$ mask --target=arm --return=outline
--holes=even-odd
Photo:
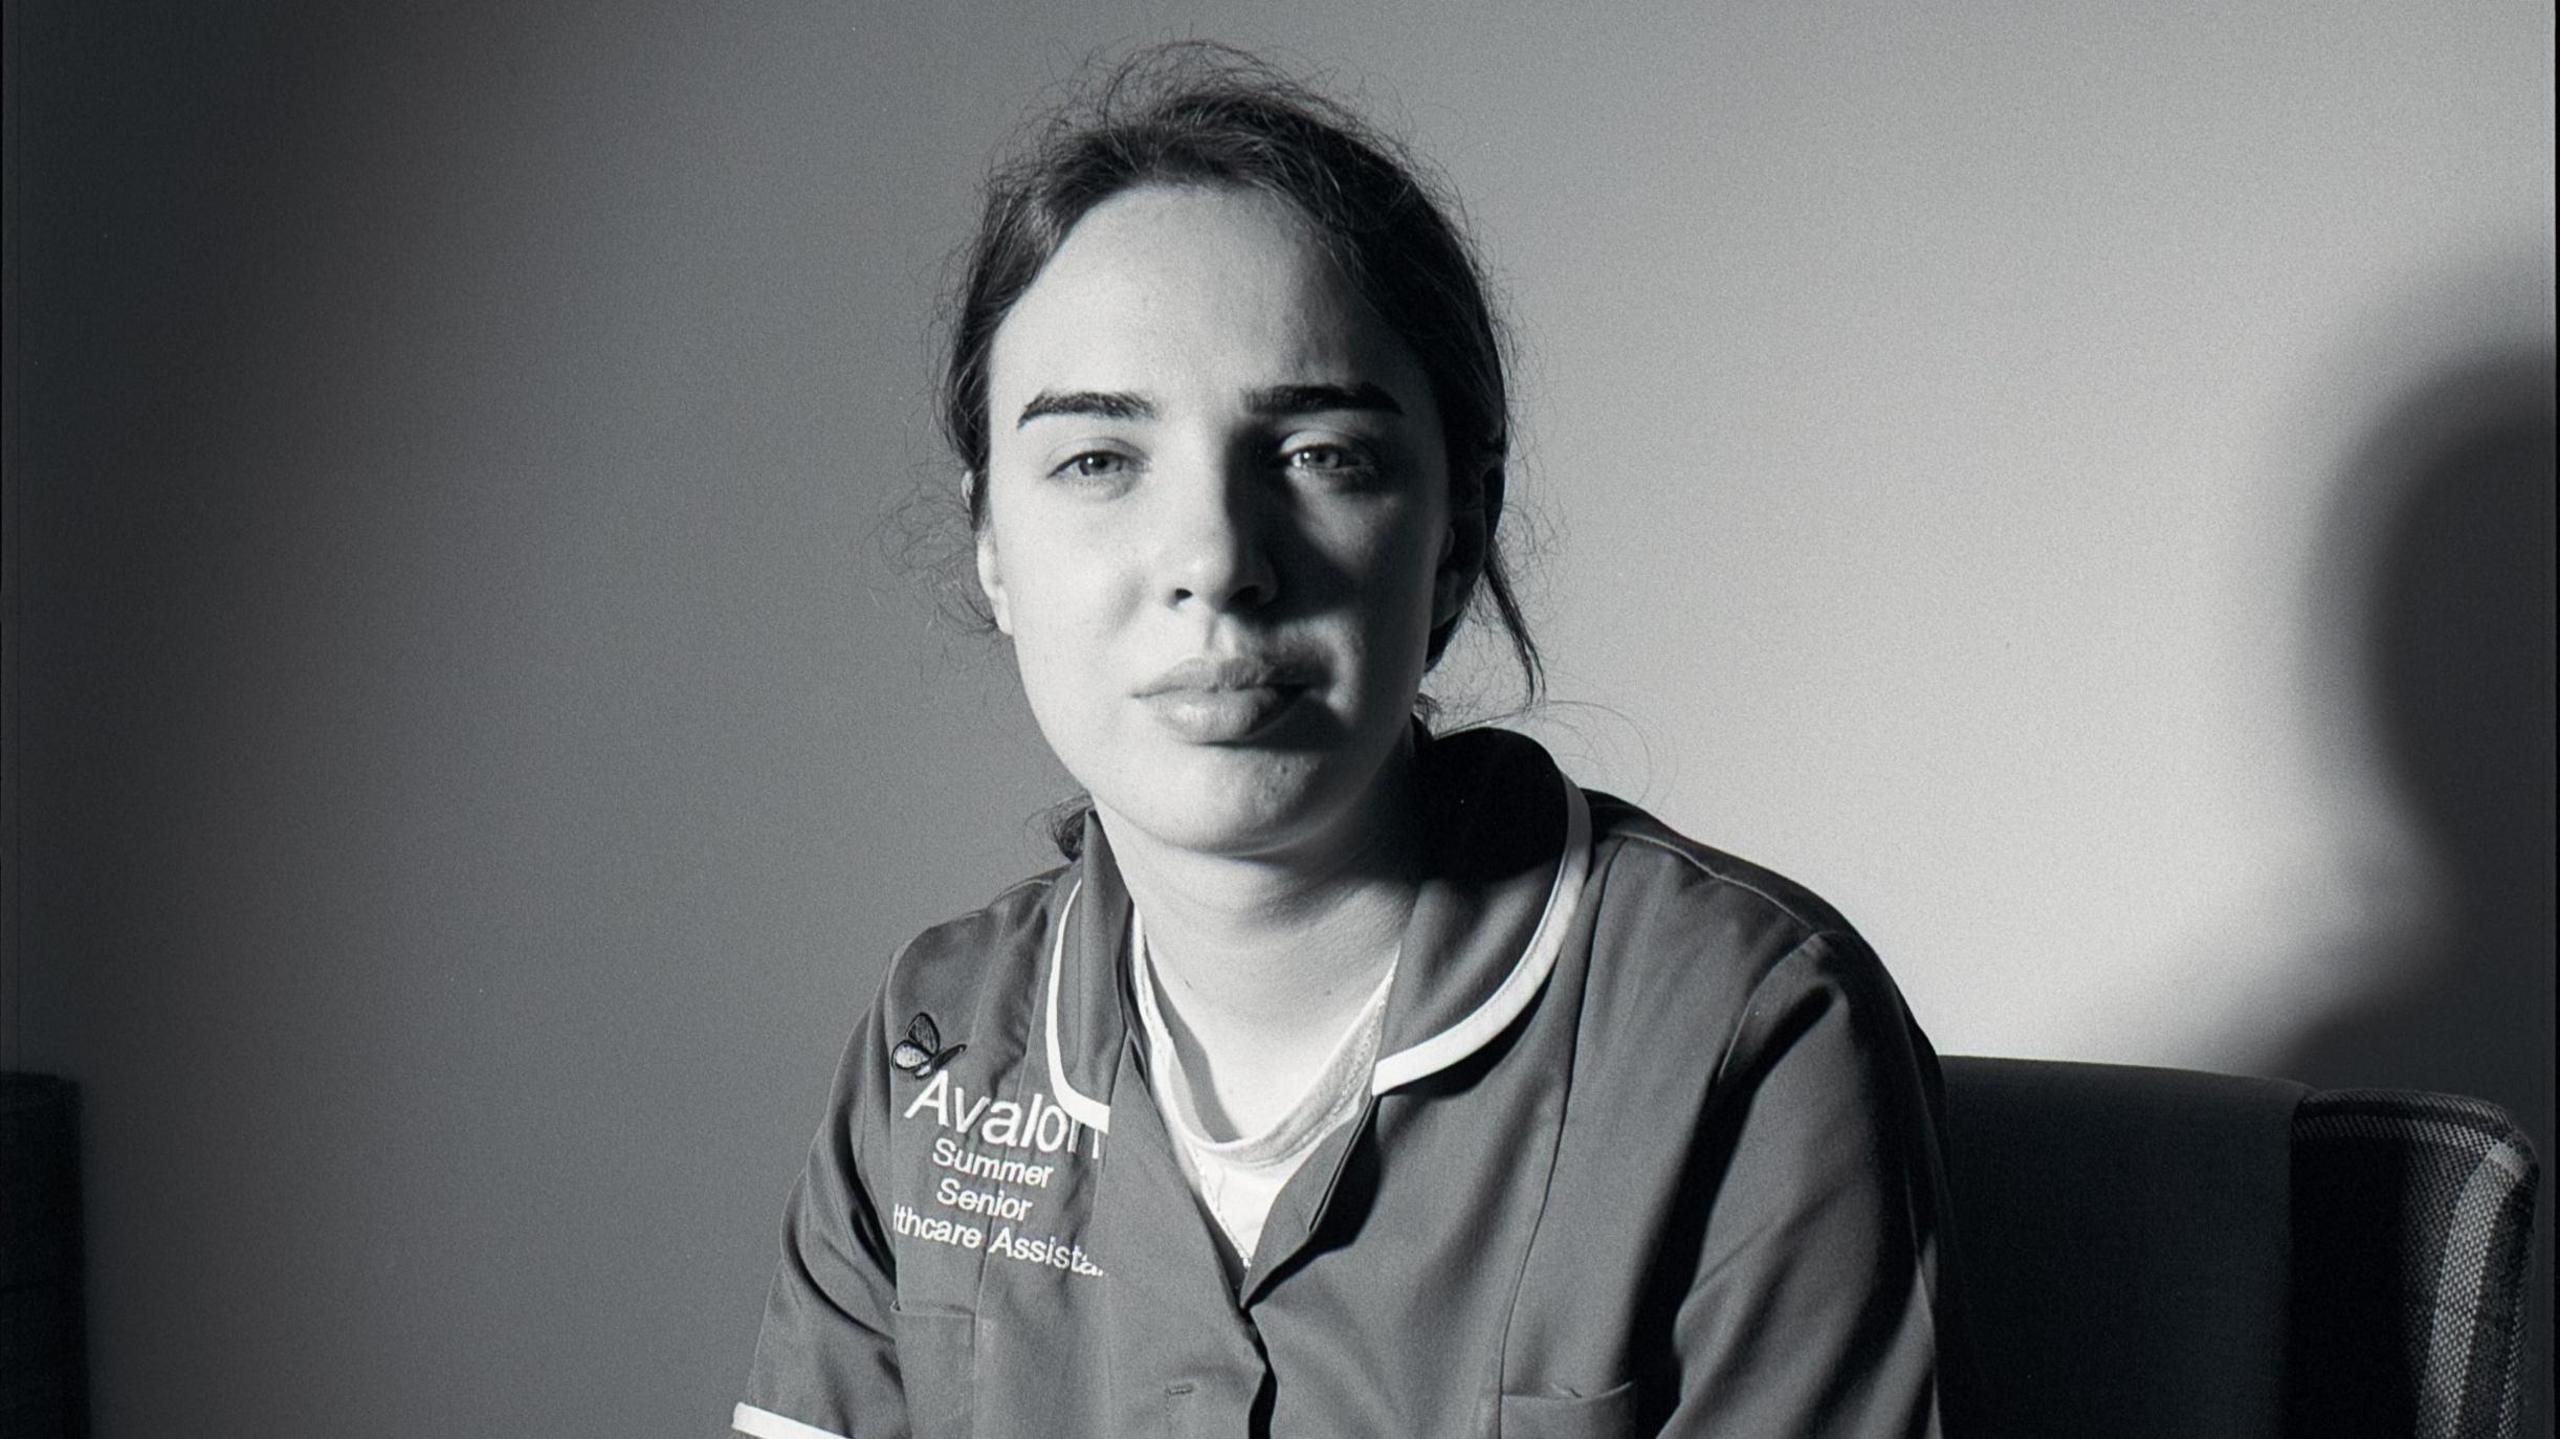
[[[905,1435],[908,1428],[891,1316],[896,1291],[894,1255],[861,1173],[862,1144],[885,1127],[873,1087],[888,1070],[876,1008],[849,1043],[820,1129],[786,1207],[781,1259],[774,1276],[745,1394],[732,1419],[735,1430],[754,1439],[825,1439],[829,1436]]]
[[[1953,1375],[1961,1363],[1951,1324],[1943,1173],[1937,1148],[1937,1064],[1879,963],[1854,935],[1835,930],[1806,939],[1760,979],[1722,1059],[1696,1136],[1707,1216],[1693,1271],[1672,1323],[1682,1372],[1677,1407],[1663,1432],[1936,1436],[1962,1426],[1949,1416]]]

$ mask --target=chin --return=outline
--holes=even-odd
[[[1353,800],[1344,776],[1328,773],[1323,759],[1309,754],[1214,750],[1180,757],[1132,777],[1133,783],[1092,790],[1106,817],[1137,827],[1155,842],[1195,853],[1243,858],[1274,853],[1326,830]]]

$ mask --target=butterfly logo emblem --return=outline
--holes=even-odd
[[[911,1019],[906,1036],[894,1046],[891,1058],[896,1068],[920,1079],[927,1078],[965,1050],[966,1043],[955,1043],[946,1048],[942,1046],[938,1026],[928,1013],[919,1012]]]

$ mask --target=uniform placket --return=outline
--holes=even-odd
[[[1282,1189],[1266,1219],[1260,1243],[1245,1274],[1239,1299],[1249,1313],[1271,1290],[1318,1231],[1351,1149],[1369,1129],[1377,1100],[1372,1095],[1353,1118],[1326,1138]]]
[[[1120,1434],[1247,1437],[1270,1374],[1263,1344],[1226,1280],[1226,1269],[1208,1220],[1188,1186],[1131,1044],[1125,1047],[1112,1110],[1111,1161],[1103,1168],[1095,1212],[1110,1286],[1109,1323],[1114,1408]]]

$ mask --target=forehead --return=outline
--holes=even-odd
[[[1045,388],[1141,390],[1173,397],[1306,381],[1360,379],[1385,386],[1412,404],[1427,400],[1427,383],[1408,349],[1343,275],[1302,215],[1285,201],[1256,191],[1229,187],[1146,185],[1113,196],[1080,220],[998,329],[991,356],[990,393],[1002,431],[1009,404]]]

